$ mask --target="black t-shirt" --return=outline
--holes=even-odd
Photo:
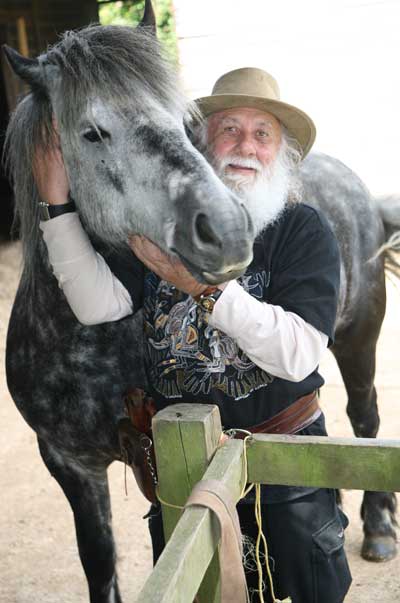
[[[320,388],[324,382],[317,369],[300,382],[292,382],[269,374],[254,364],[230,337],[207,325],[203,314],[191,297],[182,293],[149,271],[144,271],[144,284],[138,277],[141,273],[135,268],[136,274],[127,278],[122,270],[110,262],[111,267],[131,294],[135,310],[143,298],[147,375],[158,410],[179,401],[213,403],[219,407],[224,428],[248,428],[264,421],[278,413],[300,397]],[[254,259],[239,282],[249,293],[261,301],[281,306],[284,310],[295,313],[333,340],[338,297],[340,268],[337,242],[325,218],[313,208],[304,204],[298,204],[287,207],[278,220],[259,235],[254,244]],[[314,489],[279,487],[263,487],[263,499],[269,502],[278,502],[303,495]],[[309,435],[326,435],[324,421],[323,417],[301,433]]]

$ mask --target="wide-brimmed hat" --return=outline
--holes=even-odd
[[[304,158],[311,148],[316,137],[316,128],[311,118],[301,110],[296,107],[281,101],[279,87],[276,81],[269,73],[257,68],[241,68],[229,72],[221,76],[214,85],[211,96],[199,98],[195,101],[204,117],[223,110],[240,107],[247,107],[254,108],[271,113],[283,124],[291,136],[297,140],[302,150]]]

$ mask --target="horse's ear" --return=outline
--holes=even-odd
[[[40,89],[49,93],[49,90],[53,87],[59,73],[59,70],[57,66],[49,64],[36,58],[29,58],[22,55],[12,48],[4,44],[2,48],[13,72],[34,89]]]
[[[6,45],[2,46],[5,56],[6,56],[12,70],[17,75],[24,81],[30,85],[33,86],[43,85],[43,75],[40,68],[39,60],[26,57],[20,54],[16,50]]]
[[[145,5],[143,18],[138,25],[140,27],[148,27],[153,34],[156,35],[156,19],[154,10],[152,4],[151,0],[145,0]]]

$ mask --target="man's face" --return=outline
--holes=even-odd
[[[249,159],[249,167],[234,161],[228,163],[224,168],[227,176],[244,178],[250,182],[255,179],[257,172],[256,168],[251,166],[252,160],[259,163],[262,168],[270,166],[276,159],[281,143],[281,127],[277,119],[269,113],[252,108],[236,108],[222,111],[209,116],[207,133],[208,151],[217,163],[224,162],[224,157]]]
[[[289,148],[278,120],[272,114],[252,108],[238,108],[222,111],[210,116],[207,121],[207,141],[206,156],[223,182],[242,199],[249,213],[257,233],[276,220],[286,205],[290,188],[293,184],[291,171],[292,166]]]

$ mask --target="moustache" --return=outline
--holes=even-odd
[[[253,169],[258,172],[263,171],[263,167],[261,163],[257,159],[253,158],[247,158],[235,156],[226,156],[219,160],[219,169],[223,170],[230,165],[234,165],[238,167],[249,168]]]

